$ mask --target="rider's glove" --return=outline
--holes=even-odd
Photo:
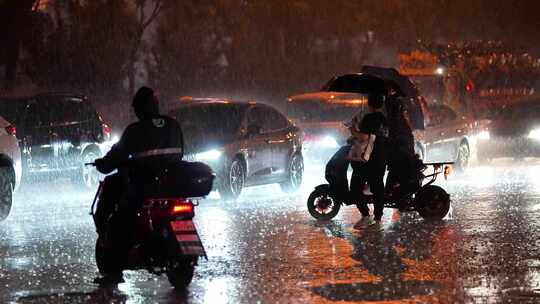
[[[110,173],[111,170],[110,169],[108,165],[107,167],[107,163],[104,158],[99,158],[94,161],[96,168],[98,171],[105,174]]]

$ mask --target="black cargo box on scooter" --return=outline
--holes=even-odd
[[[144,188],[144,197],[182,197],[186,198],[199,197],[203,197],[207,195],[211,192],[215,175],[209,166],[200,162],[174,161],[176,162],[168,162],[158,168],[144,170],[150,174],[145,174],[145,178],[140,185]]]

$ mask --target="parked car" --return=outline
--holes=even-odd
[[[489,122],[485,120],[479,120],[466,116],[460,116],[448,106],[444,105],[430,105],[428,110],[429,114],[429,121],[423,135],[424,155],[424,162],[455,162],[454,167],[457,171],[462,171],[466,169],[477,154],[477,142],[490,137],[486,130]]]
[[[0,221],[4,220],[9,215],[13,201],[13,194],[20,184],[22,172],[21,163],[21,153],[16,136],[16,127],[7,121],[2,117],[0,117]]]
[[[206,162],[217,174],[216,187],[223,199],[235,199],[239,197],[244,187],[266,184],[279,183],[283,191],[290,192],[297,190],[302,182],[304,166],[302,152],[302,132],[276,109],[268,105],[252,102],[221,101],[214,100],[199,102],[187,102],[172,111],[170,115],[178,120],[182,128],[184,136],[184,154],[186,159]]]
[[[511,157],[517,159],[521,159],[525,157],[540,157],[540,99],[534,98],[517,103],[509,104],[498,107],[493,107],[481,116],[490,120],[489,126],[484,131],[484,136],[478,143],[478,157],[481,162],[488,162],[494,158],[505,157]]]
[[[47,93],[30,97],[12,98],[0,98],[0,114],[17,126],[18,136],[22,152],[22,165],[24,176],[30,178],[41,175],[54,176],[62,175],[71,177],[78,184],[89,189],[96,188],[98,181],[98,174],[96,170],[83,165],[87,162],[91,162],[102,155],[103,144],[110,139],[110,128],[104,122],[95,109],[84,96],[66,93]]]

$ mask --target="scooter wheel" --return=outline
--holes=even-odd
[[[329,220],[335,217],[338,213],[340,209],[341,204],[335,200],[329,195],[328,191],[321,189],[320,190],[316,189],[310,195],[308,199],[307,205],[309,213],[315,218],[319,220]]]
[[[429,186],[422,187],[417,194],[415,200],[417,205],[417,209],[419,213],[424,219],[428,219],[439,220],[444,218],[448,214],[450,207],[450,197],[448,193],[442,188],[438,186],[432,185],[427,185]]]
[[[195,265],[197,264],[198,257],[181,258],[168,267],[168,268],[166,273],[169,281],[175,289],[180,290],[186,288],[191,282],[193,278]]]

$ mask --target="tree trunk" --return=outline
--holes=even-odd
[[[13,89],[15,87],[17,79],[17,68],[20,55],[21,37],[29,23],[30,15],[35,0],[25,0],[23,1],[10,1],[2,2],[0,8],[2,11],[0,25],[2,28],[0,34],[4,36],[5,46],[6,50],[5,51],[4,64],[5,68],[4,81],[3,87],[7,90]]]
[[[128,65],[128,97],[133,96],[135,92],[135,64],[136,58],[133,58],[136,56],[131,55],[130,58]]]

